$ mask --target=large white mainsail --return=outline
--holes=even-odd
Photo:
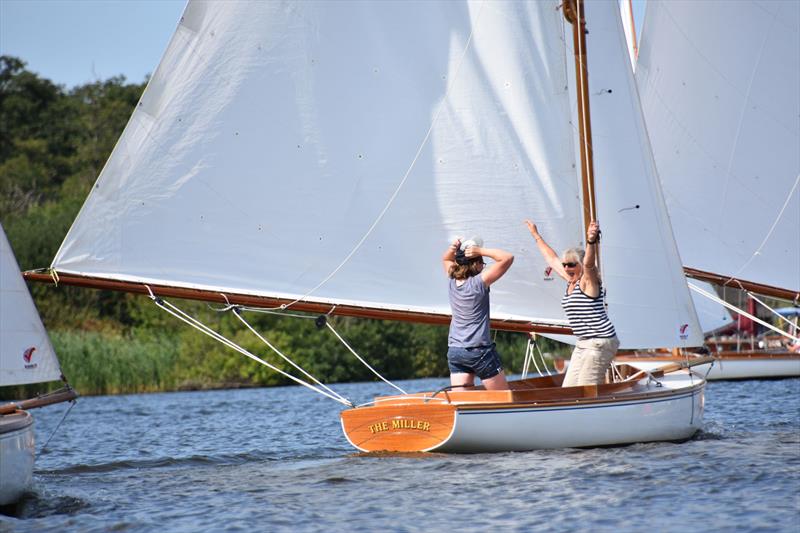
[[[0,386],[10,386],[61,380],[61,371],[59,363],[24,280],[21,275],[17,262],[1,224],[0,227]]]
[[[563,29],[558,2],[393,2],[191,2],[125,131],[52,264],[60,272],[117,280],[389,309],[449,313],[447,294],[439,259],[446,244],[457,235],[481,234],[488,245],[510,249],[518,257],[513,268],[493,289],[492,317],[566,324],[559,303],[564,284],[549,278],[522,221],[533,217],[553,245],[562,249],[582,242],[580,191],[574,156]],[[611,312],[626,347],[686,345],[678,330],[686,323],[694,336],[697,322],[670,241],[669,221],[661,215],[644,151],[632,166],[608,162],[622,155],[601,138],[594,140],[603,174],[598,202],[606,234],[603,251]],[[636,101],[599,112],[609,118],[627,107],[625,140],[644,150],[643,135]],[[631,96],[630,66],[626,71],[613,67],[621,95]],[[633,214],[613,215],[635,201],[644,206]],[[642,283],[642,274],[644,261],[653,261]],[[621,33],[622,54],[612,61],[627,60]]]
[[[800,119],[800,2],[759,0],[729,3],[676,1],[649,2],[638,62],[637,76],[650,135],[672,222],[685,266],[800,293]]]

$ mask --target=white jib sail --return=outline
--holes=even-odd
[[[0,386],[11,386],[59,380],[61,376],[60,366],[47,334],[22,276],[10,245],[2,226],[0,226]]]
[[[704,2],[700,1],[649,2],[641,43],[637,75],[650,137],[684,266],[800,292],[800,122],[800,1]]]
[[[540,2],[314,2],[190,2],[172,40],[125,131],[52,264],[58,271],[115,279],[269,296],[394,309],[450,313],[440,256],[453,237],[481,234],[487,246],[511,250],[517,258],[510,272],[492,288],[492,317],[566,324],[559,302],[565,286],[549,273],[522,221],[532,217],[552,245],[560,250],[581,243],[580,187],[575,164],[567,78],[573,62],[567,62],[559,1]],[[623,277],[635,269],[629,261],[613,261]],[[660,335],[651,345],[665,345],[670,335]]]
[[[625,348],[700,346],[703,339],[675,243],[648,140],[617,3],[608,0],[586,2],[587,38],[590,102],[593,136],[595,180],[598,217],[603,233],[601,244],[602,274],[608,293],[609,315]]]

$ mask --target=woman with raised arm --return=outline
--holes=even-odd
[[[462,242],[457,238],[442,255],[443,267],[449,279],[449,297],[452,315],[448,339],[448,362],[453,390],[462,390],[466,386],[472,386],[476,375],[487,390],[503,390],[508,388],[500,359],[490,335],[489,302],[489,287],[506,273],[513,261],[513,255],[500,249],[483,248],[481,238],[475,238]],[[485,267],[483,256],[491,258],[495,262]]]
[[[567,281],[567,288],[561,303],[577,341],[562,387],[604,383],[606,371],[609,367],[619,345],[615,330],[607,315],[604,300],[604,292],[598,271],[596,249],[600,231],[598,223],[594,221],[590,223],[587,233],[586,250],[579,248],[565,250],[560,258],[544,240],[533,222],[526,220],[528,228],[535,241],[540,252],[550,267]]]

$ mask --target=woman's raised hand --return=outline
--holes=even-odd
[[[528,229],[533,236],[535,236],[539,235],[537,225],[530,220],[525,220],[526,226],[527,224]]]
[[[597,221],[591,221],[588,227],[587,232],[587,244],[595,244],[600,233],[600,229],[599,225]]]

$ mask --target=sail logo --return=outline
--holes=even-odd
[[[36,363],[31,363],[32,358],[34,353],[36,349],[35,347],[28,347],[23,353],[23,359],[25,362],[24,368],[29,369],[33,369],[37,368],[38,364]]]
[[[554,279],[553,278],[552,274],[553,270],[552,267],[549,266],[544,269],[544,278],[542,278],[546,281],[550,281]]]
[[[688,339],[688,330],[689,326],[688,324],[684,324],[680,326],[680,335],[679,335],[681,340],[685,340]]]

